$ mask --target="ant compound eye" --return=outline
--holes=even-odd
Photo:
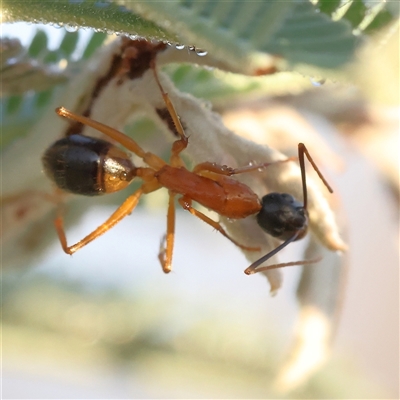
[[[304,209],[303,204],[294,199],[294,197],[289,194],[272,193],[262,197],[262,207],[257,217],[257,221],[261,228],[274,237],[278,237],[284,240],[300,230],[306,230],[308,221],[307,211]]]

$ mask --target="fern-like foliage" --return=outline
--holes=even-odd
[[[80,60],[89,58],[102,43],[107,33],[137,35],[207,49],[214,59],[223,61],[229,70],[246,73],[255,73],[258,61],[265,62],[261,55],[274,54],[284,69],[304,71],[303,65],[311,66],[322,78],[331,76],[325,68],[337,68],[351,60],[365,35],[371,33],[395,20],[399,13],[399,3],[394,2],[370,4],[362,1],[320,0],[312,3],[306,0],[288,2],[272,1],[244,2],[207,0],[203,1],[179,0],[164,2],[144,2],[133,0],[98,1],[90,0],[77,1],[61,0],[48,2],[4,0],[1,5],[4,22],[26,21],[50,23],[65,27],[70,31],[83,27],[90,27],[103,32],[93,34],[82,53],[77,55],[76,51],[80,36],[78,32],[65,32],[58,49],[49,50],[47,34],[39,29],[27,49],[23,49],[19,42],[14,40],[2,41],[2,95],[1,108],[3,133],[2,146],[7,145],[13,138],[26,134],[27,130],[40,116],[43,109],[49,102],[56,86],[66,80]],[[175,81],[181,88],[206,98],[212,98],[232,94],[232,85],[215,78],[215,73],[180,66],[169,69]],[[241,88],[244,93],[260,87],[260,82],[245,81]]]
[[[307,0],[289,1],[263,1],[251,2],[207,0],[202,1],[178,0],[163,2],[146,2],[135,0],[95,1],[91,0],[75,1],[61,0],[50,2],[3,0],[3,16],[6,21],[24,21],[61,24],[76,27],[89,27],[106,32],[140,36],[190,45],[205,49],[231,66],[232,70],[247,73],[256,72],[248,68],[249,59],[256,63],[261,54],[271,54],[285,60],[287,68],[294,68],[298,64],[305,64],[325,68],[336,68],[350,61],[362,40],[354,35],[353,31],[371,12],[371,8],[360,0],[345,2],[337,0],[321,0],[314,5]],[[396,4],[382,4],[363,32],[368,33],[384,26],[395,19],[398,14]],[[336,14],[345,7],[346,11],[340,18],[336,18]]]
[[[17,39],[3,39],[2,44],[2,72],[1,76],[2,96],[0,107],[2,125],[1,148],[5,147],[14,139],[26,135],[35,122],[39,119],[43,111],[50,101],[58,85],[67,82],[70,72],[78,61],[89,58],[93,53],[104,41],[106,34],[102,33],[94,33],[86,44],[77,61],[74,61],[79,39],[79,32],[70,33],[66,30],[58,48],[54,50],[48,48],[49,39],[47,33],[42,30],[38,30],[25,50]]]
[[[400,8],[400,2],[369,2],[361,0],[352,0],[348,1],[336,0],[318,0],[316,5],[320,11],[332,17],[338,17],[349,22],[354,29],[358,29],[365,34],[369,34],[374,33],[391,22],[399,16]]]

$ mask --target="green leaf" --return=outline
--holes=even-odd
[[[340,6],[341,2],[341,0],[321,0],[318,2],[318,6],[321,12],[323,12],[329,15],[330,15]]]
[[[64,57],[68,57],[69,58],[75,50],[79,39],[79,35],[78,32],[73,32],[69,33],[67,32],[64,37],[59,47],[59,51],[62,52]]]
[[[29,57],[36,58],[38,58],[43,52],[47,52],[48,40],[47,34],[42,30],[38,29],[30,44],[28,48],[28,53]]]
[[[391,22],[393,21],[393,14],[387,9],[383,9],[377,14],[373,20],[367,27],[365,30],[366,33],[372,33],[376,32],[383,27],[387,25]],[[399,8],[400,4],[400,3],[397,3],[397,8]],[[393,9],[394,11],[394,6]]]
[[[20,96],[18,96],[14,95],[9,97],[7,102],[5,104],[5,109],[8,114],[12,114],[17,112],[20,108],[22,104],[23,100],[24,99]]]
[[[85,48],[84,53],[83,51],[82,59],[86,59],[90,58],[93,54],[102,44],[108,35],[104,33],[94,33],[91,37]]]
[[[384,27],[395,20],[399,14],[400,3],[396,1],[385,2],[384,0],[373,2],[366,0],[349,0],[345,2],[338,0],[319,0],[316,6],[318,7],[320,11],[334,17],[336,19],[340,19],[348,21],[352,26],[365,34],[371,34]]]
[[[2,0],[3,22],[13,22],[22,21],[40,23],[44,24],[49,23],[61,25],[68,25],[68,29],[73,30],[83,27],[90,27],[112,33],[122,32],[145,37],[150,37],[167,40],[166,33],[154,23],[144,19],[123,7],[107,1],[87,0],[78,1],[60,0],[45,1],[27,0],[22,1],[14,0]]]
[[[358,26],[362,21],[364,18],[366,14],[368,9],[365,5],[362,0],[354,0],[345,14],[343,18],[344,18],[349,21],[354,28]]]
[[[274,1],[194,0],[176,0],[161,2],[130,0],[100,1],[90,0],[69,1],[59,0],[48,2],[3,0],[3,19],[8,22],[19,20],[67,25],[73,30],[79,27],[92,27],[99,30],[181,43],[206,49],[217,60],[224,62],[228,70],[249,74],[255,74],[266,70],[278,60],[266,60],[267,53],[278,58],[280,68],[296,69],[296,64],[307,65],[327,69],[337,68],[352,60],[358,45],[363,42],[352,33],[353,28],[357,27],[370,12],[371,6],[361,0],[355,0],[344,4],[338,0],[320,0],[315,7],[308,0]],[[392,4],[388,4],[377,16],[366,32],[370,32],[392,21],[398,8]],[[332,20],[331,15],[337,13],[341,9],[345,10],[340,21]]]
[[[303,63],[325,68],[335,68],[351,60],[356,47],[356,39],[352,33],[350,24],[345,21],[333,21],[323,13],[320,13],[309,1],[269,1],[247,2],[206,0],[202,1],[179,0],[164,2],[145,2],[120,0],[119,3],[171,30],[182,43],[195,45],[207,50],[215,56],[233,65],[242,65],[243,71],[245,64],[262,54],[268,53],[286,59],[289,64]]]

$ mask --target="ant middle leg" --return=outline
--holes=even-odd
[[[175,233],[175,193],[169,191],[169,200],[167,216],[167,232],[161,242],[160,247],[160,251],[158,257],[162,267],[164,273],[169,273],[172,269],[172,259],[174,243]]]
[[[178,199],[179,204],[181,205],[183,209],[188,211],[192,214],[214,228],[238,247],[244,250],[251,251],[258,251],[261,249],[258,247],[254,247],[243,245],[239,243],[229,236],[220,223],[213,220],[201,212],[192,207],[192,200],[186,196],[184,196]]]

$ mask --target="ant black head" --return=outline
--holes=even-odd
[[[282,240],[286,240],[292,237],[297,233],[295,240],[301,239],[307,233],[308,221],[308,213],[303,204],[296,200],[290,194],[282,193],[271,193],[261,198],[262,207],[260,211],[257,215],[257,221],[261,228],[269,234]]]
[[[293,241],[303,238],[307,232],[308,223],[307,200],[307,191],[305,167],[305,155],[331,194],[333,190],[322,175],[303,143],[299,143],[298,150],[301,173],[303,193],[303,203],[298,202],[289,194],[272,193],[265,196],[261,199],[261,209],[257,215],[257,221],[261,228],[271,235],[285,241],[270,252],[251,264],[245,271],[246,274],[252,274],[259,271],[264,271],[291,265],[302,265],[316,261],[277,264],[263,267],[258,269],[256,268],[276,254]]]

